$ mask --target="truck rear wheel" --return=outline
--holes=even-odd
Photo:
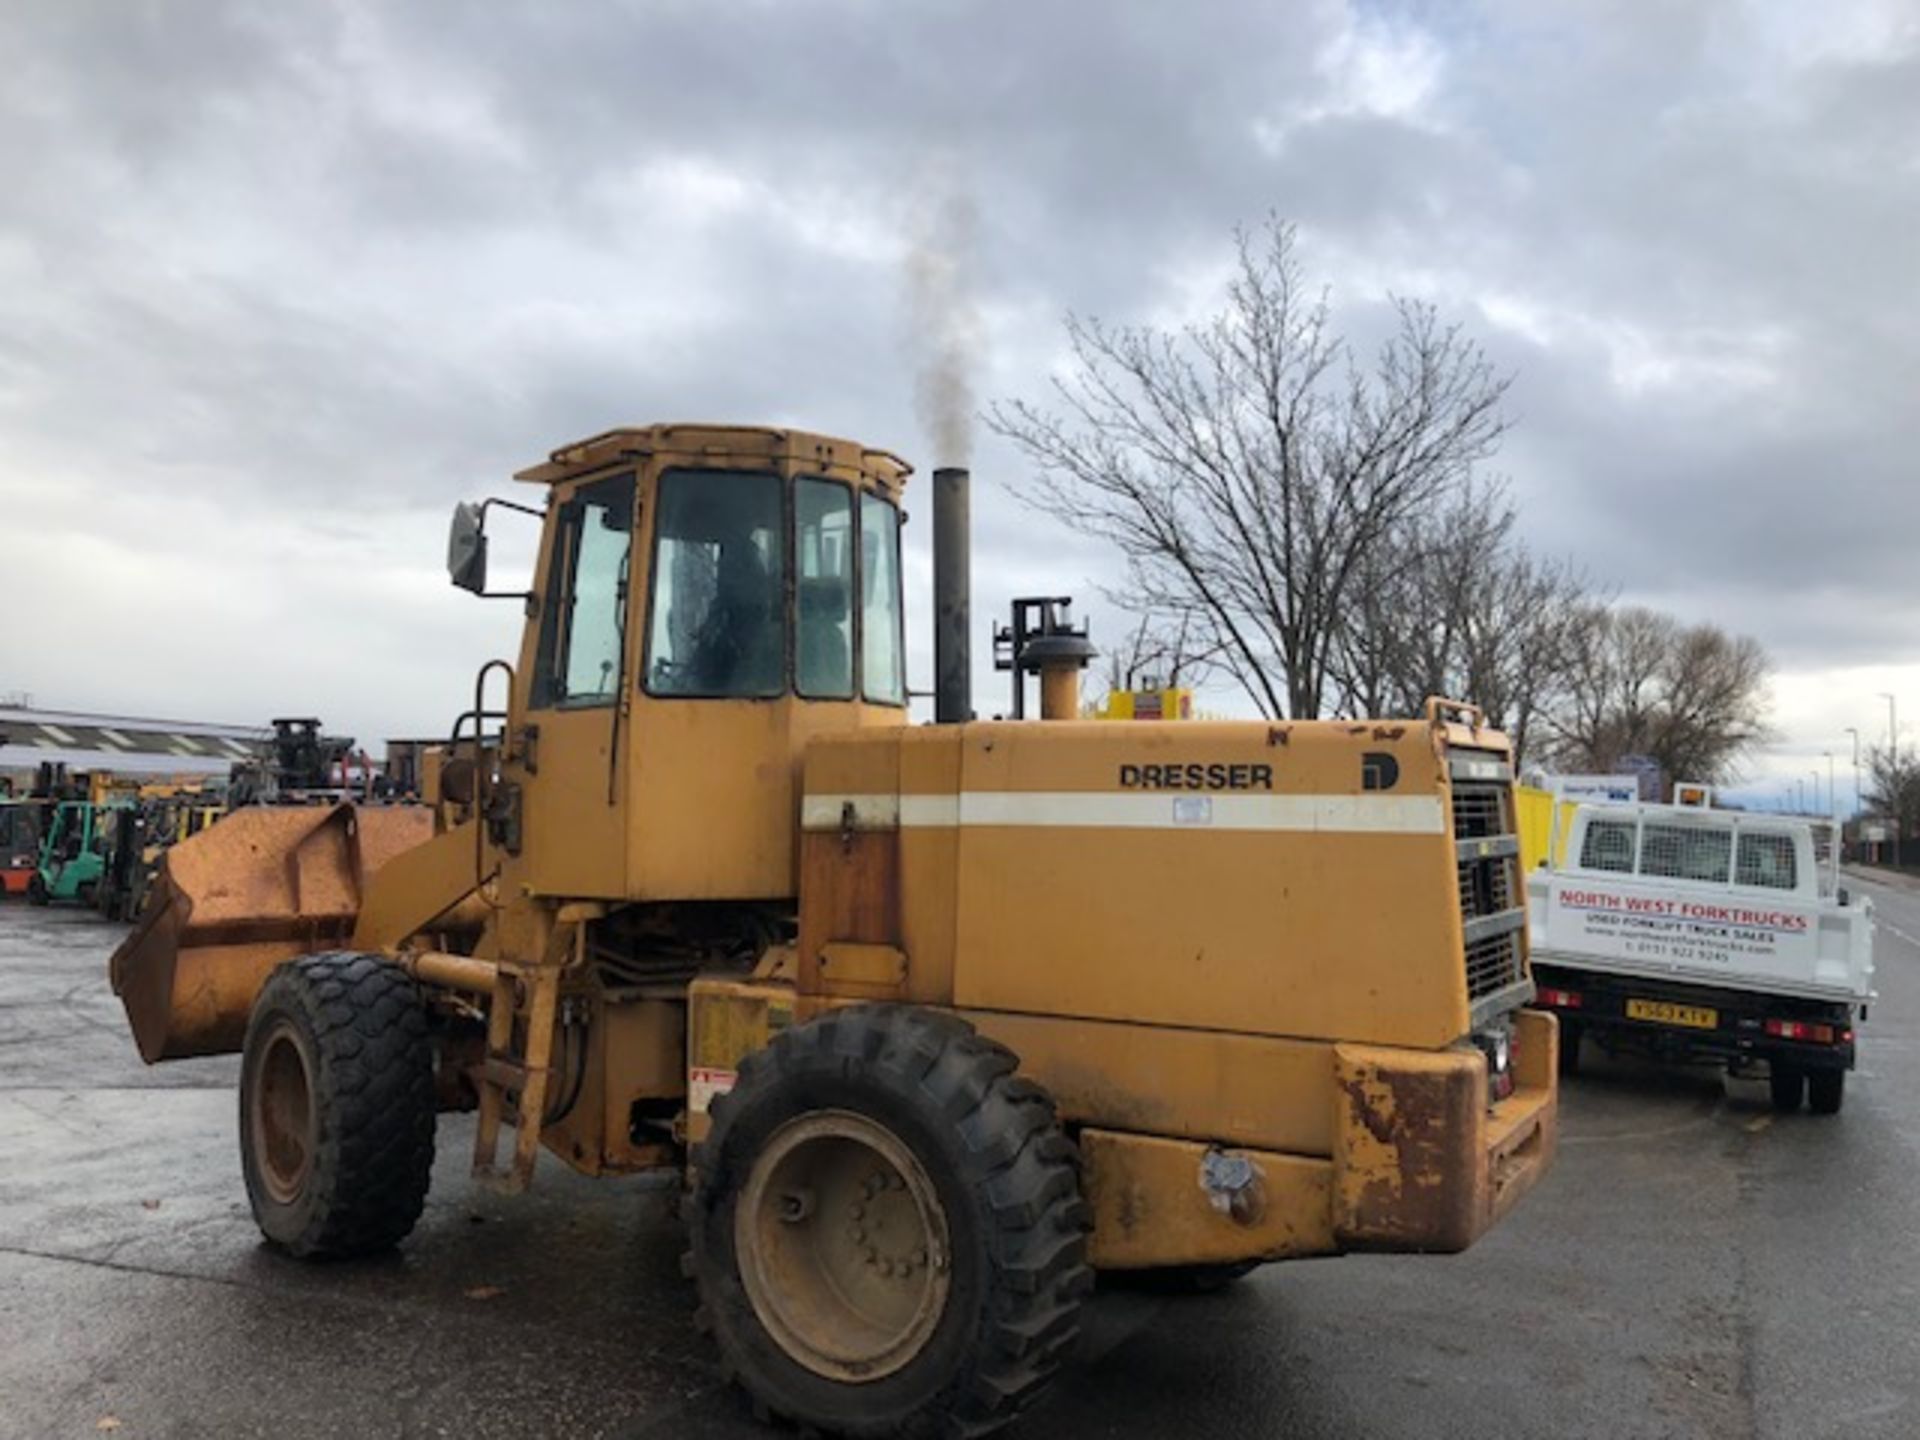
[[[700,1292],[699,1322],[717,1338],[727,1369],[763,1412],[836,1433],[865,1437],[931,1434],[980,1435],[1008,1421],[1038,1398],[1077,1334],[1079,1307],[1093,1280],[1085,1257],[1088,1220],[1073,1153],[1045,1091],[1014,1076],[1016,1057],[952,1016],[902,1007],[858,1007],[793,1027],[741,1062],[736,1086],[711,1105],[712,1131],[697,1155],[691,1203],[691,1268]]]
[[[1583,1031],[1581,1025],[1562,1018],[1560,1024],[1558,1055],[1558,1074],[1563,1077],[1576,1076],[1580,1071]]]
[[[291,961],[275,970],[253,1006],[245,1038],[240,1090],[240,1134],[244,1178],[256,1222],[269,1241],[299,1257],[350,1257],[389,1249],[411,1231],[423,1209],[433,1158],[436,1109],[425,1000],[415,982],[389,960],[373,955],[328,952]]]
[[[1806,1088],[1806,1073],[1799,1068],[1782,1062],[1770,1062],[1769,1080],[1773,1110],[1783,1113],[1791,1113],[1799,1110]]]
[[[1831,1115],[1839,1112],[1843,1105],[1846,1071],[1838,1069],[1810,1071],[1807,1078],[1809,1108],[1814,1114]]]

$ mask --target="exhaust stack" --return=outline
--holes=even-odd
[[[933,520],[935,723],[964,723],[972,718],[971,618],[970,603],[970,471],[960,467],[937,468],[932,475]]]

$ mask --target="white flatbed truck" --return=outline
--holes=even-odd
[[[1855,1064],[1856,1029],[1874,996],[1872,902],[1841,887],[1831,825],[1806,818],[1711,808],[1705,804],[1581,803],[1555,819],[1556,845],[1527,878],[1536,1004],[1560,1016],[1562,1072],[1577,1070],[1583,1038],[1610,1050],[1637,1049],[1671,1061],[1718,1060],[1738,1075],[1765,1061],[1776,1110],[1796,1110],[1804,1098],[1815,1113],[1834,1114],[1841,1108],[1847,1071]]]

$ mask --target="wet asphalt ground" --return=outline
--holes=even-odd
[[[1594,1058],[1565,1092],[1558,1166],[1507,1222],[1464,1257],[1354,1257],[1270,1267],[1222,1295],[1172,1300],[1105,1286],[1093,1300],[1077,1365],[1015,1436],[1398,1437],[1905,1437],[1920,1432],[1920,889],[1866,883],[1879,906],[1879,991],[1842,1116],[1772,1116],[1763,1085]],[[105,980],[105,959],[121,932],[84,914],[0,905],[0,1437],[162,1437],[762,1437],[692,1328],[668,1188],[651,1182],[587,1182],[546,1158],[533,1194],[513,1201],[482,1194],[465,1176],[471,1119],[444,1117],[434,1191],[421,1226],[399,1254],[373,1262],[302,1265],[260,1245],[238,1174],[232,1059],[141,1066]]]

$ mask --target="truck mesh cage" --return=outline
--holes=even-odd
[[[1452,788],[1453,835],[1459,848],[1457,867],[1461,915],[1467,939],[1464,959],[1469,1001],[1474,1003],[1525,982],[1523,942],[1524,909],[1518,881],[1518,848],[1510,813],[1508,785],[1455,779]]]

